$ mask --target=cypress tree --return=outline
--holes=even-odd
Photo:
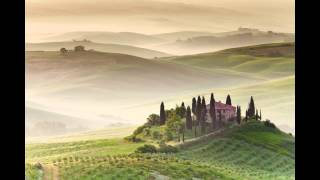
[[[207,117],[207,113],[206,102],[204,97],[202,97],[202,102],[201,104],[202,106],[200,122],[201,124],[200,123],[201,127],[201,133],[204,134],[205,134],[205,126]]]
[[[226,100],[226,104],[231,105],[232,105],[231,100],[231,98],[229,94],[228,93]]]
[[[197,99],[196,114],[197,121],[196,123],[198,126],[200,119],[202,107],[201,99],[199,95]]]
[[[259,117],[261,121],[262,119],[261,108],[260,111],[260,116]]]
[[[180,116],[183,118],[186,117],[186,108],[184,102],[183,103],[182,101],[181,108],[180,114],[181,112]]]
[[[258,109],[256,109],[255,119],[258,121],[259,119]]]
[[[245,119],[247,122],[248,118],[248,110],[246,110],[245,115]]]
[[[198,96],[196,104],[196,119],[194,128],[195,130],[195,138],[197,135],[197,128],[199,125],[201,113],[202,107],[201,100],[200,96]]]
[[[212,123],[211,126],[212,124],[212,129],[216,127],[216,114],[215,105],[215,101],[213,93],[211,93],[210,103],[210,107],[209,111]]]
[[[205,134],[205,130],[206,118],[206,110],[204,109],[202,109],[200,121],[201,133],[201,134]]]
[[[241,107],[239,106],[237,106],[237,121],[239,125],[241,122]]]
[[[189,106],[188,105],[186,112],[186,128],[190,130],[192,129],[192,124],[191,111]]]
[[[160,125],[164,125],[166,120],[166,115],[164,107],[164,103],[162,102],[161,101],[160,110]]]
[[[197,98],[193,97],[192,102],[192,112],[195,116],[196,114],[196,103],[197,105],[196,99]]]
[[[248,110],[248,117],[250,118],[255,116],[255,109],[256,111],[254,101],[252,96],[251,96],[249,105]]]

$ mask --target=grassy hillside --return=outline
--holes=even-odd
[[[42,110],[48,112],[52,112],[79,119],[85,119],[88,124],[103,127],[108,124],[117,122],[134,124],[142,122],[149,112],[158,111],[159,102],[190,92],[198,91],[204,89],[232,87],[243,84],[250,84],[263,81],[263,79],[233,72],[202,70],[188,66],[160,60],[149,60],[134,56],[114,53],[93,52],[89,51],[85,52],[71,52],[63,56],[58,52],[30,52],[26,51],[26,104],[28,107],[30,103],[36,104],[32,108]],[[137,109],[134,107],[143,107]],[[153,106],[149,105],[153,102]]]
[[[236,127],[229,129],[221,135],[186,146],[186,149],[182,151],[178,154],[178,157],[189,160],[198,161],[215,167],[226,174],[236,177],[235,179],[294,179],[295,156],[294,151],[295,142],[293,137],[278,130],[269,127],[265,127],[263,123],[255,122],[251,122],[240,127]]]
[[[71,41],[68,41],[64,42],[55,42],[33,43],[26,43],[26,51],[59,51],[59,49],[63,47],[68,49],[72,49],[76,46],[80,45],[85,46],[86,49],[92,49],[98,51],[113,53],[120,53],[125,54],[146,58],[163,57],[170,56],[170,54],[165,53],[153,50],[126,45],[114,44],[106,44],[91,42],[77,41],[75,42]]]
[[[145,142],[137,143],[127,142],[121,139],[107,139],[67,142],[39,144],[28,144],[26,148],[26,163],[31,164],[38,162],[42,164],[44,171],[44,175],[55,174],[62,179],[144,179],[153,178],[188,179],[194,178],[207,179],[279,179],[294,179],[294,138],[276,129],[264,126],[264,124],[259,122],[251,122],[240,126],[234,126],[220,134],[181,146],[179,152],[175,154],[137,154],[133,153],[137,147],[142,146]],[[32,166],[28,166],[28,172],[37,173]],[[48,171],[50,167],[56,171]]]
[[[275,44],[268,44],[253,46],[229,49],[216,52],[212,53],[208,53],[185,56],[182,56],[170,58],[167,59],[168,61],[200,68],[215,70],[216,69],[226,69],[234,71],[250,73],[266,77],[280,77],[292,75],[294,74],[295,66],[295,62],[294,58],[295,54],[295,47],[294,43],[279,43]]]

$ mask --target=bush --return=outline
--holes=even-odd
[[[145,128],[149,128],[149,126],[145,124],[146,125],[143,125],[137,128],[133,133],[134,137],[135,136],[142,133]]]
[[[264,123],[265,126],[267,127],[276,128],[275,124],[273,124],[270,120],[266,120]]]
[[[136,148],[138,149],[134,152],[139,153],[156,153],[157,151],[156,147],[154,145],[150,145],[146,144],[146,145]]]
[[[132,135],[128,136],[124,138],[126,141],[133,142],[143,142],[143,140],[139,138],[138,139],[135,135]]]
[[[37,163],[33,166],[38,169],[42,169],[42,167],[41,163],[37,162],[39,163]]]
[[[155,139],[160,139],[161,137],[161,135],[159,131],[153,131],[152,134],[152,138]]]
[[[162,144],[161,143],[159,150],[158,148],[158,152],[163,153],[174,153],[178,152],[178,148],[170,145]]]

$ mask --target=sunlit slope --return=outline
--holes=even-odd
[[[137,93],[136,96],[140,96],[145,93],[150,94],[158,92],[178,92],[175,90],[187,90],[208,87],[222,87],[231,86],[245,82],[254,82],[259,80],[257,79],[230,73],[205,71],[199,71],[199,69],[168,62],[147,60],[142,58],[122,54],[95,52],[71,52],[66,55],[62,55],[58,52],[26,52],[26,66],[27,90],[36,90],[31,94],[40,94],[45,91],[48,93],[55,94],[62,91],[66,95],[75,95],[83,93],[91,93],[81,98],[91,99],[97,95],[107,93],[112,94],[113,98],[117,98],[123,92],[128,94]],[[94,99],[99,100],[99,96]]]
[[[181,64],[208,69],[214,70],[215,69],[226,69],[241,72],[251,73],[255,75],[259,75],[267,77],[280,77],[292,75],[294,74],[295,66],[295,62],[294,58],[295,54],[295,43],[277,43],[275,44],[265,44],[261,45],[244,47],[229,49],[212,53],[208,53],[168,58],[169,61]]]
[[[185,150],[179,153],[178,157],[189,160],[198,161],[212,166],[220,170],[223,174],[235,177],[237,179],[294,179],[295,173],[295,139],[291,136],[273,128],[267,127],[262,123],[256,122],[251,122],[240,127],[233,127],[222,134],[218,136],[189,145]]]
[[[201,178],[202,179],[232,179],[247,180],[260,179],[267,180],[271,179],[278,180],[287,180],[294,179],[295,169],[295,138],[274,128],[266,127],[262,122],[250,122],[239,126],[235,126],[209,138],[199,140],[182,147],[177,154],[133,154],[137,147],[142,146],[145,142],[137,143],[127,142],[122,139],[101,139],[91,140],[85,139],[81,140],[82,134],[72,142],[65,142],[34,144],[26,144],[26,163],[33,163],[40,162],[45,166],[56,166],[60,179],[128,179],[132,178],[139,179],[146,179],[152,177],[165,177],[175,179]]]
[[[170,56],[170,54],[165,53],[158,51],[127,45],[113,44],[107,44],[91,42],[78,41],[72,42],[74,41],[66,41],[64,42],[54,42],[32,43],[26,43],[26,51],[59,51],[62,47],[72,50],[75,46],[79,46],[80,45],[85,46],[86,49],[92,49],[98,51],[113,53],[120,53],[125,54],[146,58],[163,57]]]

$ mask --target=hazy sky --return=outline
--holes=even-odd
[[[268,29],[276,31],[289,32],[294,32],[294,0],[192,0],[54,0],[26,0],[26,30],[27,40],[54,33],[59,33],[71,31],[130,31],[150,34],[177,31],[186,30],[193,30],[217,32],[232,30],[240,26],[247,27],[254,27],[266,30]]]

